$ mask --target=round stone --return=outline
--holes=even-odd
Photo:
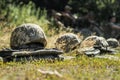
[[[79,45],[81,41],[78,37],[78,36],[72,33],[67,33],[63,35],[58,38],[57,39],[55,43],[56,48],[63,50],[64,52],[68,52],[74,49]]]
[[[119,46],[119,41],[117,39],[113,38],[109,38],[108,40],[107,38],[107,41],[110,47],[115,48]]]
[[[23,24],[19,26],[14,29],[11,35],[10,41],[10,45],[12,49],[26,48],[26,46],[30,44],[35,44],[31,46],[33,47],[37,45],[42,46],[40,47],[45,47],[47,44],[47,40],[45,34],[43,30],[40,26],[35,24],[27,23],[28,24]]]

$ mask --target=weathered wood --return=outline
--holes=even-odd
[[[59,60],[59,55],[63,53],[63,51],[55,49],[44,49],[32,51],[33,50],[28,51],[18,50],[6,49],[4,49],[0,51],[0,56],[3,60],[4,62],[13,61],[22,61],[23,59],[23,61],[27,60],[28,61],[38,59],[36,60],[41,59],[53,59],[58,58]]]
[[[6,57],[11,56],[13,52],[17,52],[19,50],[9,50],[5,49],[7,50],[1,50],[0,53],[1,58],[2,57]]]
[[[18,56],[16,57],[23,56],[30,56],[43,55],[47,55],[45,56],[50,55],[58,55],[64,53],[60,50],[48,49],[41,49],[43,50],[31,51],[25,51],[13,52],[11,56]]]
[[[45,56],[54,55],[58,55],[63,53],[63,51],[55,49],[41,49],[43,50],[30,51],[26,51],[12,50],[1,50],[0,52],[0,56],[3,57],[20,57],[31,56],[35,56],[40,55],[38,56],[43,55],[47,55]]]

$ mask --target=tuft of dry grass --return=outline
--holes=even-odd
[[[0,48],[4,48],[9,47],[10,39],[11,33],[13,29],[12,28],[8,28],[6,27],[1,31],[0,38]]]

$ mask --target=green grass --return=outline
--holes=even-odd
[[[72,60],[58,61],[52,61],[42,60],[27,62],[15,62],[1,63],[0,68],[1,73],[0,74],[0,80],[37,80],[35,79],[42,80],[62,80],[60,79],[65,80],[119,80],[120,70],[120,61],[114,61],[106,59],[90,58],[89,58],[85,56],[81,56],[77,58]],[[41,74],[38,70],[38,69],[51,70],[57,70],[63,77],[61,78],[54,75],[44,74],[46,75]]]
[[[30,61],[14,62],[5,62],[7,63],[0,62],[0,80],[119,80],[120,78],[120,63],[119,59],[118,61],[106,59],[90,58],[83,55],[79,56],[74,59],[70,60],[57,61],[59,60],[36,60]],[[27,5],[25,5],[21,7],[20,6],[10,5],[10,13],[11,13],[8,18],[8,21],[6,21],[0,22],[0,49],[2,49],[4,47],[9,47],[9,41],[12,30],[17,26],[24,23],[33,23],[37,24],[41,26],[45,32],[47,36],[48,41],[47,48],[53,48],[54,46],[55,39],[60,35],[64,33],[66,33],[66,31],[62,31],[58,34],[55,28],[51,28],[49,23],[46,19],[46,10],[42,11],[42,13],[40,17],[39,16],[40,9],[35,10],[35,8],[34,4],[30,3]],[[56,75],[42,74],[38,71],[38,69],[51,70],[56,70],[64,77],[57,77]],[[70,54],[64,54],[67,55],[71,55],[75,56],[76,54],[76,52],[72,51],[74,52],[70,52]],[[120,59],[120,52],[119,52],[114,56],[118,56]],[[120,49],[119,47],[118,50]]]

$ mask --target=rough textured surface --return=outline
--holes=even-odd
[[[88,56],[94,56],[98,54],[100,54],[100,50],[98,49],[96,49],[92,47],[85,47],[87,48],[82,48],[78,50],[79,54],[83,54],[83,53]]]
[[[63,51],[56,49],[44,49],[32,51],[24,51],[18,50],[4,49],[5,50],[0,50],[0,61],[4,60],[5,61],[11,61],[15,59],[19,61],[19,59],[24,59],[25,58],[29,60],[30,58],[39,59],[49,59],[47,58],[52,59],[59,58],[57,59],[61,58],[57,55],[63,54]]]
[[[78,48],[78,52],[82,53],[82,52],[86,54],[87,55],[91,55],[89,54],[93,55],[96,55],[101,53],[105,53],[110,52],[108,53],[113,53],[113,51],[115,51],[110,49],[108,44],[105,38],[96,36],[90,36],[88,37],[84,40],[82,41],[79,49]],[[100,50],[100,51],[99,52],[99,50]]]
[[[73,49],[79,44],[80,44],[81,41],[78,37],[78,36],[72,33],[69,33],[65,34],[61,36],[56,40],[55,44],[56,48],[63,50],[64,52],[68,52]]]
[[[86,39],[82,41],[84,42],[82,42],[80,47],[82,48],[87,47],[99,47],[97,48],[108,47],[109,46],[105,38],[96,36],[90,36],[86,38],[84,38]]]
[[[14,29],[14,30],[11,35],[10,42],[11,49],[12,47],[13,49],[20,48],[26,48],[26,46],[25,45],[34,43],[39,44],[40,44],[39,47],[41,44],[41,47],[45,47],[47,43],[46,37],[43,30],[42,29],[39,25],[29,23],[27,24],[23,24]]]
[[[114,38],[110,38],[108,39],[107,40],[107,41],[110,47],[115,48],[119,46],[120,45],[118,40]]]

